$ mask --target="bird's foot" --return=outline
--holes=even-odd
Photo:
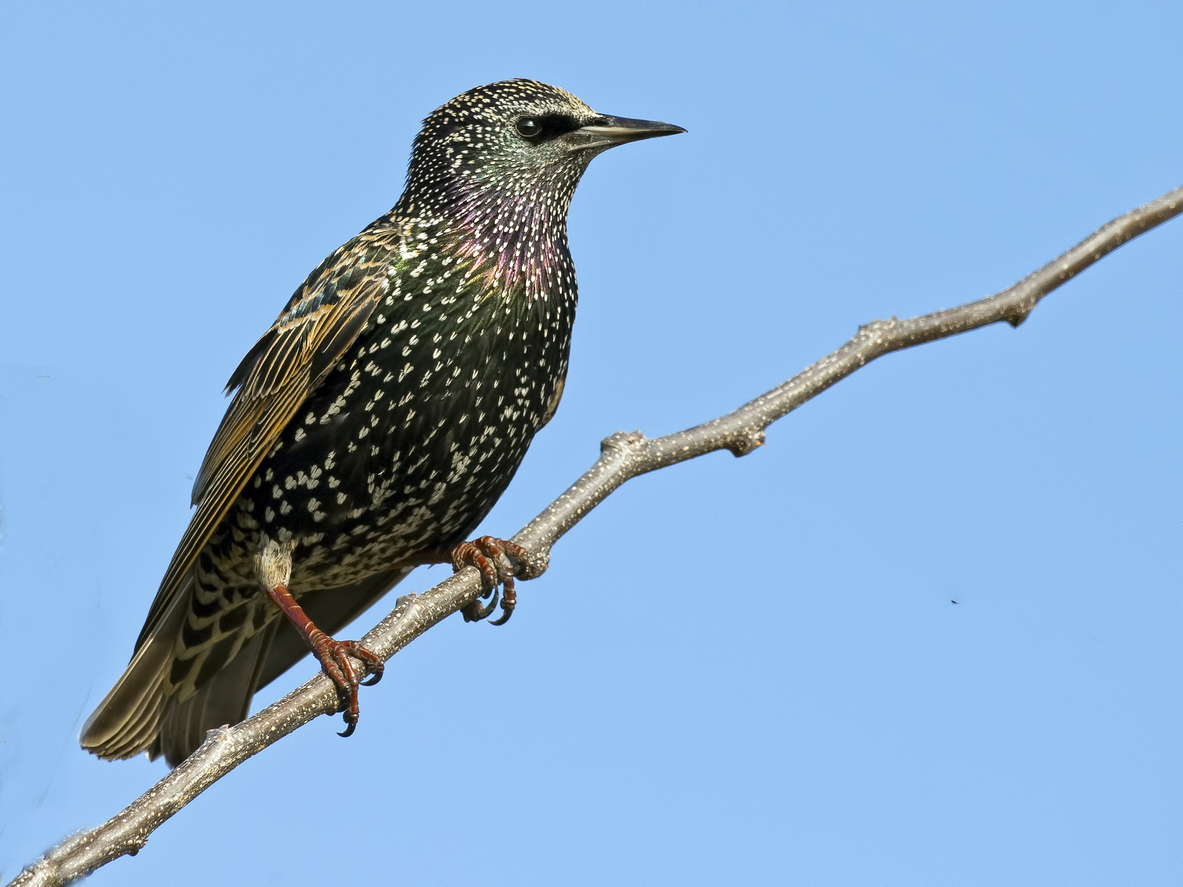
[[[270,598],[304,638],[321,664],[323,670],[335,685],[339,699],[339,711],[343,711],[346,729],[340,736],[349,737],[354,731],[359,718],[358,687],[362,684],[369,686],[377,683],[383,675],[384,661],[379,657],[356,641],[337,641],[315,626],[297,602],[285,584],[274,584],[270,581],[264,581],[263,586]],[[361,682],[349,656],[363,662],[363,676],[370,675],[367,680]]]
[[[502,615],[489,623],[493,625],[503,625],[509,620],[516,605],[515,577],[529,562],[529,552],[515,543],[490,536],[483,536],[471,541],[458,544],[451,552],[451,560],[455,573],[469,566],[477,567],[482,577],[483,591],[480,597],[463,608],[462,613],[465,621],[480,621],[491,615],[498,606],[497,587],[501,586],[504,590],[500,600]],[[481,602],[492,595],[487,605]]]
[[[354,733],[359,717],[358,686],[363,685],[369,686],[378,683],[384,673],[384,664],[381,658],[356,641],[336,641],[318,629],[313,628],[309,635],[309,642],[324,671],[335,685],[340,701],[339,711],[343,712],[346,730],[338,735],[348,737]],[[364,666],[364,673],[369,675],[368,679],[361,681],[349,657],[360,660]]]

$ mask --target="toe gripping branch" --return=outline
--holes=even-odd
[[[463,608],[462,613],[465,621],[480,621],[490,616],[498,606],[498,585],[504,589],[500,602],[503,615],[491,621],[492,625],[504,625],[510,618],[516,605],[515,578],[519,570],[529,564],[529,552],[513,542],[490,536],[483,536],[474,540],[456,545],[451,552],[451,561],[454,571],[458,572],[469,566],[476,567],[481,574],[483,590],[481,596]],[[487,605],[481,602],[492,595]]]
[[[354,733],[359,717],[358,686],[376,684],[383,676],[384,666],[382,659],[355,641],[336,641],[315,626],[283,584],[267,588],[269,596],[304,638],[318,659],[325,673],[335,685],[339,700],[339,711],[343,712],[346,729],[340,735],[346,738]],[[366,681],[360,681],[350,655],[364,663],[364,673],[370,675]]]

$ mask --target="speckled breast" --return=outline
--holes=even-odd
[[[574,271],[564,243],[558,260],[508,276],[502,263],[479,256],[466,258],[448,247],[448,235],[406,230],[386,269],[387,291],[351,349],[309,397],[251,481],[205,551],[219,572],[239,574],[245,583],[253,583],[251,555],[261,533],[282,540],[294,538],[292,593],[344,586],[389,567],[423,549],[459,542],[486,515],[513,477],[533,437],[555,410],[565,377],[576,298]]]

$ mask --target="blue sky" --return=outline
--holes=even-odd
[[[594,461],[600,439],[618,428],[667,433],[730,410],[835,348],[867,320],[944,308],[1006,287],[1116,215],[1183,182],[1179,4],[804,4],[651,5],[608,1],[594,4],[52,4],[0,6],[0,248],[0,672],[0,873],[9,878],[45,847],[116,812],[165,773],[162,762],[101,763],[77,749],[79,725],[122,670],[165,565],[187,521],[190,481],[224,408],[223,382],[309,269],[397,200],[417,122],[446,99],[476,84],[523,75],[564,86],[604,113],[669,120],[690,133],[616,150],[594,161],[574,201],[569,228],[582,294],[565,401],[483,530],[509,536]],[[90,884],[318,883],[350,877],[414,884],[792,883],[813,884],[1180,883],[1183,624],[1180,565],[1183,222],[1177,220],[1128,245],[1051,296],[1019,331],[1000,326],[879,360],[772,428],[768,446],[739,461],[722,453],[631,482],[560,542],[546,576],[522,587],[516,617],[502,630],[449,620],[396,657],[382,685],[364,690],[358,734],[347,741],[323,718],[241,768],[160,829],[140,855],[103,868]],[[259,695],[267,703],[313,673],[307,661]],[[415,573],[402,590],[425,589],[444,574]]]

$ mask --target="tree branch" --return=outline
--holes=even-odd
[[[781,385],[727,415],[686,430],[655,439],[619,432],[603,441],[601,456],[581,478],[512,539],[532,553],[524,578],[539,576],[546,568],[553,544],[614,490],[633,477],[721,449],[741,457],[764,443],[765,428],[878,356],[1006,320],[1017,328],[1043,297],[1124,243],[1183,212],[1182,186],[1106,224],[1088,238],[1015,285],[992,296],[954,308],[908,319],[876,320],[860,328],[852,340]],[[66,840],[19,874],[9,887],[57,887],[81,878],[120,856],[138,853],[154,830],[214,782],[285,735],[318,716],[337,712],[337,695],[330,681],[320,672],[300,687],[237,726],[211,731],[202,747],[133,803],[104,824]],[[365,646],[386,660],[424,632],[475,599],[481,590],[478,570],[469,568],[422,594],[401,596],[392,612],[361,640]]]

